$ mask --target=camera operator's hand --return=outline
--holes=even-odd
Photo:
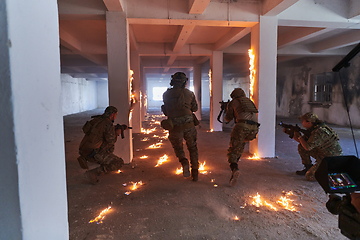
[[[352,193],[351,196],[351,203],[356,209],[360,214],[360,193]]]

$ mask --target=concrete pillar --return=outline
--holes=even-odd
[[[107,41],[108,55],[108,71],[109,93],[109,104],[118,108],[118,115],[115,124],[117,123],[129,125],[130,95],[129,72],[130,74],[129,53],[129,35],[128,33],[129,29],[125,12],[106,12]],[[115,145],[115,154],[123,159],[125,163],[130,163],[133,157],[132,134],[132,130],[126,130],[124,139],[119,138]]]
[[[193,69],[193,77],[194,91],[196,99],[198,103],[199,108],[198,110],[195,114],[199,121],[200,119],[201,121],[201,66],[200,64],[196,64]]]
[[[258,24],[253,27],[251,31],[251,47],[255,54],[255,64],[256,74],[254,88],[254,100],[259,111],[258,116],[258,120],[261,125],[257,139],[250,142],[249,149],[250,153],[256,153],[260,157],[275,157],[275,141],[276,107],[276,81],[277,35],[277,17],[270,17],[260,16],[260,20]]]
[[[141,115],[140,111],[141,107],[140,94],[140,81],[141,83],[140,74],[140,59],[139,55],[137,51],[132,51],[131,54],[130,60],[131,70],[133,70],[133,82],[132,84],[134,97],[136,102],[133,106],[131,124],[133,133],[140,133],[141,131],[141,119],[140,115]]]
[[[218,122],[217,120],[218,112],[220,109],[219,101],[220,102],[222,101],[223,83],[223,52],[221,51],[213,51],[213,53],[210,59],[210,63],[211,77],[212,86],[210,90],[210,129],[214,131],[222,131],[222,123]]]
[[[61,97],[58,12],[56,0],[17,0],[0,0],[0,104],[1,108],[0,125],[0,222],[0,239],[25,239],[29,240],[48,239],[62,240],[69,239],[66,185],[64,137]]]

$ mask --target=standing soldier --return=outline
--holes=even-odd
[[[114,120],[116,119],[118,110],[112,106],[108,106],[105,110],[104,114],[96,116],[94,116],[92,120],[86,122],[82,129],[85,134],[80,144],[78,162],[83,169],[88,169],[88,161],[100,164],[100,166],[85,172],[85,175],[91,183],[95,184],[100,181],[96,178],[101,174],[119,170],[124,165],[123,159],[113,154],[114,149],[114,145],[121,130],[117,128],[113,125]]]
[[[246,97],[245,92],[240,88],[235,88],[230,95],[232,99],[228,104],[226,114],[224,118],[226,122],[230,122],[234,118],[235,124],[231,132],[230,145],[227,152],[227,158],[230,165],[231,171],[231,177],[229,183],[230,186],[235,186],[238,178],[240,174],[238,167],[238,162],[242,154],[244,149],[245,143],[252,140],[256,138],[257,132],[258,134],[260,124],[257,121],[257,115],[258,111],[254,103],[250,99]]]
[[[198,181],[198,169],[199,165],[198,161],[197,136],[197,131],[195,127],[194,119],[195,115],[192,113],[198,111],[198,106],[193,92],[185,88],[187,83],[188,79],[183,72],[176,72],[172,77],[170,84],[172,87],[167,90],[163,95],[163,100],[164,104],[161,108],[163,112],[168,118],[167,120],[163,120],[162,125],[165,129],[169,130],[169,139],[177,157],[183,168],[183,177],[189,177],[190,175],[189,162],[185,155],[183,148],[183,139],[185,139],[190,156],[192,181]],[[165,121],[168,126],[166,126]]]
[[[296,174],[300,175],[304,175],[308,181],[316,181],[315,177],[315,173],[319,166],[322,160],[326,157],[335,156],[339,156],[343,155],[342,149],[339,143],[339,138],[335,131],[328,127],[324,122],[319,120],[317,115],[313,113],[309,112],[297,118],[302,121],[302,126],[311,132],[311,133],[308,139],[299,132],[295,132],[293,139],[300,143],[298,146],[298,151],[301,158],[303,164],[305,168],[300,171],[296,171]],[[315,158],[316,163],[312,166],[311,157]]]

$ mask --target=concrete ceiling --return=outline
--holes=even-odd
[[[141,58],[141,64],[150,72],[163,73],[172,73],[181,69],[191,71],[192,66],[197,63],[203,63],[208,60],[213,50],[224,51],[224,73],[233,76],[244,74],[248,68],[248,62],[247,51],[250,47],[251,33],[251,27],[258,23],[260,16],[274,16],[278,18],[278,62],[284,62],[306,57],[333,56],[344,56],[360,42],[360,0],[355,0],[58,0],[60,35],[61,72],[77,77],[82,77],[90,79],[103,78],[107,77],[106,11],[120,11],[126,14],[129,24],[129,30],[130,50],[138,52]]]

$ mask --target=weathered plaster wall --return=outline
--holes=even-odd
[[[276,110],[278,116],[298,116],[307,112],[311,111],[317,114],[320,119],[324,120],[328,123],[345,126],[349,126],[349,121],[346,109],[340,76],[343,80],[345,96],[348,103],[350,113],[351,121],[354,127],[360,127],[360,56],[358,55],[350,61],[351,64],[349,68],[343,68],[340,72],[335,74],[332,92],[332,104],[327,107],[318,106],[309,104],[311,95],[310,82],[310,75],[328,72],[332,72],[332,68],[343,58],[341,57],[305,58],[285,64],[278,63],[277,82]]]
[[[94,109],[98,108],[97,90],[97,86],[96,81],[88,81],[83,78],[73,78],[66,74],[61,74],[61,97],[63,113],[64,116],[67,115],[85,111]]]

